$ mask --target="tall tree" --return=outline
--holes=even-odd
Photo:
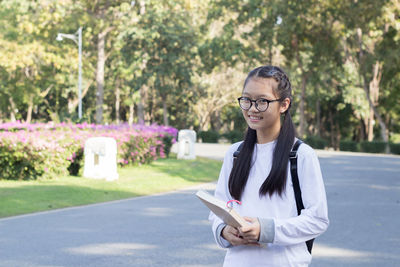
[[[24,119],[29,122],[32,118],[32,114],[34,107],[48,101],[50,96],[59,94],[61,87],[72,89],[72,84],[60,74],[61,69],[68,69],[72,72],[74,70],[71,56],[75,50],[65,48],[63,53],[70,56],[62,57],[55,39],[57,32],[57,25],[62,19],[62,14],[68,13],[68,1],[64,1],[64,5],[59,5],[53,1],[21,1],[8,0],[0,2],[0,45],[3,49],[0,55],[0,72],[2,83],[2,95],[11,104],[9,112],[12,119]],[[41,115],[45,117],[49,114],[55,114],[60,113],[53,105],[49,104]],[[58,115],[54,115],[54,119],[58,120]]]
[[[81,0],[75,0],[77,7],[77,14],[81,13],[81,20],[87,23],[91,26],[91,33],[93,34],[96,45],[97,54],[96,81],[97,90],[96,95],[96,123],[100,125],[103,121],[104,84],[104,79],[106,62],[107,56],[112,52],[114,40],[113,39],[118,33],[110,34],[117,29],[119,24],[123,21],[123,17],[128,16],[130,13],[132,1],[115,1],[103,0],[99,1]],[[109,40],[107,43],[107,36]]]
[[[373,117],[377,119],[380,127],[381,133],[380,135],[383,141],[388,142],[388,133],[386,124],[378,108],[379,92],[379,87],[381,80],[383,71],[382,67],[382,63],[375,50],[378,43],[382,41],[383,34],[387,29],[385,20],[380,18],[384,17],[384,7],[390,3],[386,0],[376,1],[369,0],[367,1],[346,1],[341,4],[343,8],[339,18],[345,25],[344,29],[346,38],[347,48],[346,54],[348,61],[353,63],[358,71],[360,85],[363,90],[370,109],[369,115],[366,119],[367,140],[373,140]]]
[[[193,62],[196,51],[195,46],[197,37],[196,34],[196,26],[192,24],[192,19],[189,15],[188,10],[191,7],[186,5],[187,1],[172,0],[168,1],[149,1],[146,5],[146,12],[140,16],[135,27],[126,30],[125,35],[126,45],[123,50],[131,64],[138,66],[143,65],[138,69],[143,69],[142,75],[144,84],[149,85],[150,80],[161,100],[163,119],[164,125],[169,125],[169,120],[168,103],[175,105],[174,96],[178,94],[183,94],[190,89],[191,83],[191,77],[193,69]],[[146,27],[146,25],[151,25],[151,27]],[[137,58],[141,59],[138,63]]]

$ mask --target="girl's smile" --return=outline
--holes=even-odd
[[[250,115],[248,117],[250,121],[256,123],[262,120],[264,118],[260,116]]]

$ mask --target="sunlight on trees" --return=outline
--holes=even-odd
[[[71,33],[83,26],[83,122],[108,124],[121,122],[170,125],[180,129],[189,128],[199,131],[213,130],[223,134],[238,127],[236,99],[240,94],[245,76],[253,67],[264,64],[274,64],[283,67],[290,75],[295,93],[293,116],[300,138],[313,137],[326,140],[331,147],[338,148],[342,140],[400,142],[400,0],[337,1],[237,0],[170,0],[104,1],[72,0],[54,1],[2,0],[0,4],[0,121],[5,122],[18,120],[28,122],[78,122],[77,50],[74,44],[60,43],[55,40],[58,32]]]

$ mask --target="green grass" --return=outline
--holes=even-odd
[[[170,191],[187,187],[202,183],[213,181],[217,179],[222,162],[214,160],[199,158],[195,160],[178,160],[172,156],[167,159],[160,159],[148,165],[124,167],[119,169],[119,179],[115,181],[110,182],[103,180],[95,180],[86,178],[70,176],[48,180],[26,181],[18,181],[0,180],[0,217],[4,217],[41,211],[101,202],[153,194]]]

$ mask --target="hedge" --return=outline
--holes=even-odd
[[[340,141],[339,147],[341,151],[347,151],[358,152],[360,151],[359,144],[357,142],[348,140],[342,140],[344,141]]]
[[[362,152],[373,153],[384,153],[387,143],[386,143],[382,141],[363,141],[361,142],[360,143],[360,148]]]
[[[236,130],[228,132],[224,134],[223,133],[223,138],[224,137],[232,143],[235,143],[244,140],[244,132],[240,131],[234,131]]]
[[[305,142],[313,148],[316,149],[324,149],[327,145],[328,144],[326,140],[320,137],[316,136],[309,136],[305,138]]]
[[[220,137],[218,132],[210,130],[211,131],[200,131],[198,134],[198,138],[202,140],[202,142],[207,143],[218,143],[218,141],[219,137]]]
[[[117,160],[120,166],[136,164],[146,164],[158,158],[168,156],[172,143],[176,141],[177,132],[176,128],[153,125],[149,126],[139,125],[112,125],[108,126],[88,124],[42,124],[30,125],[18,123],[0,125],[0,179],[23,180],[56,177],[60,175],[78,175],[83,165],[83,153],[85,141],[91,137],[101,136],[114,138],[117,142],[118,151]]]
[[[400,155],[400,143],[391,143],[389,144],[390,148],[390,151],[391,153]]]
[[[364,141],[357,143],[359,142],[344,140],[340,142],[340,150],[343,151],[361,152],[372,153],[385,153],[385,151],[387,143],[386,143],[382,141]],[[396,143],[389,143],[390,152],[394,154],[400,154],[400,144]]]

